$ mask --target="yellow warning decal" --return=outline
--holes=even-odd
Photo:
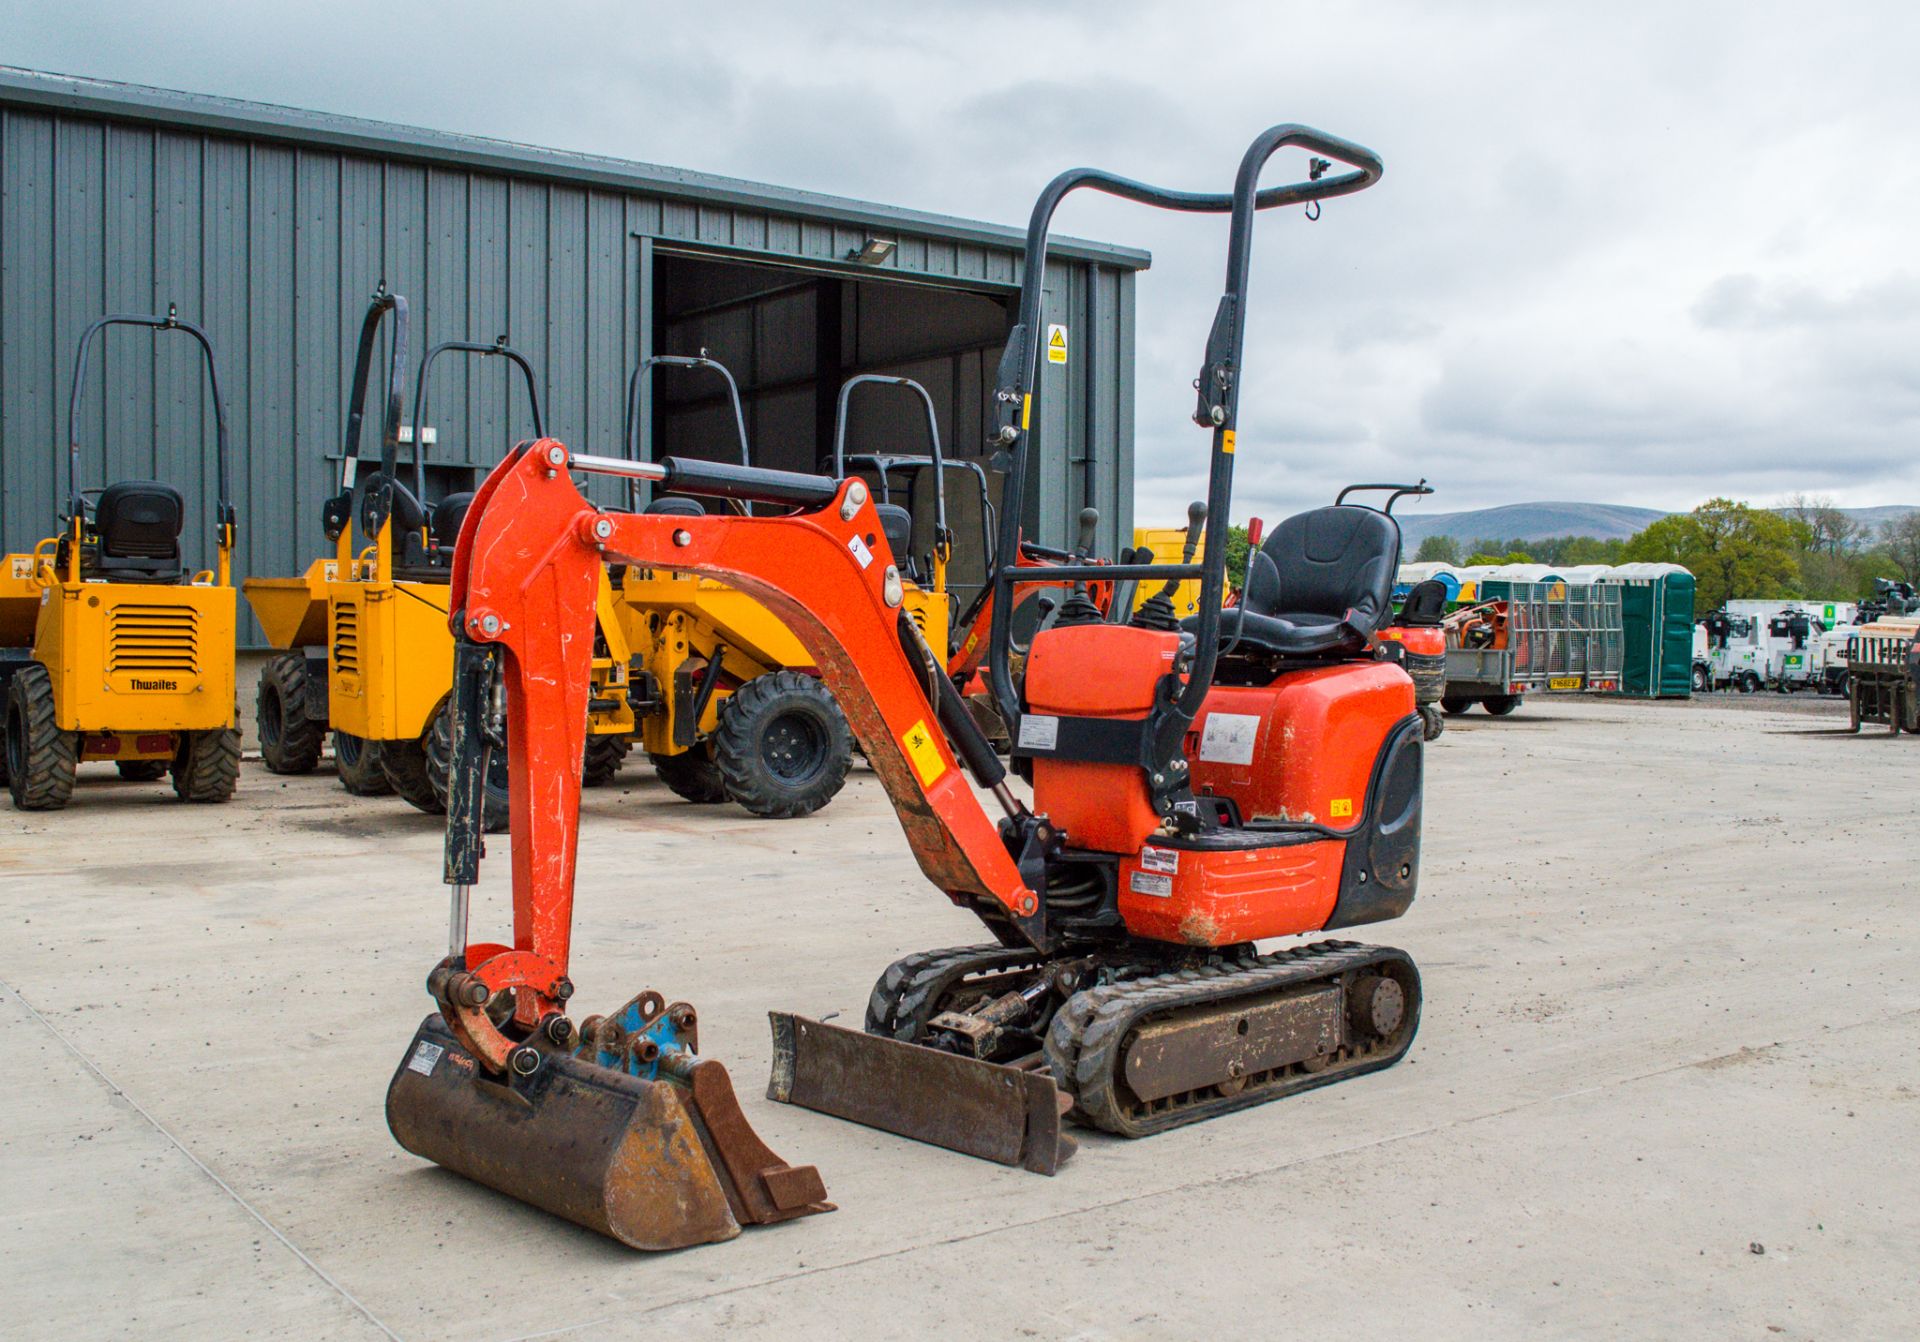
[[[1351,798],[1337,798],[1331,800],[1329,810],[1330,818],[1351,818],[1353,814],[1353,803]]]
[[[1068,361],[1068,346],[1067,327],[1062,324],[1049,324],[1046,346],[1048,363],[1058,365],[1065,365]]]
[[[963,654],[970,654],[974,651],[978,644],[978,631],[969,634],[965,642],[963,649]]]
[[[1224,454],[1233,454],[1235,450],[1235,442],[1236,434],[1234,430],[1225,430],[1222,435],[1222,450]]]
[[[902,738],[903,744],[916,769],[923,787],[931,786],[948,769],[938,744],[923,718],[914,724]]]
[[[1031,408],[1032,396],[1030,392],[1023,397],[1023,403],[1021,421],[1021,427],[1023,432],[1030,428]]]

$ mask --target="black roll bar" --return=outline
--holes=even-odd
[[[231,499],[228,424],[215,355],[209,338],[200,326],[177,317],[177,304],[170,303],[165,316],[125,313],[108,314],[95,320],[83,332],[77,351],[69,399],[68,487],[70,518],[84,517],[85,500],[79,482],[80,452],[78,418],[91,344],[96,336],[110,326],[124,325],[148,328],[157,333],[179,330],[191,336],[199,345],[214,406],[216,426],[216,543],[231,550],[234,540],[235,514]]]
[[[351,498],[357,482],[366,393],[372,366],[374,348],[382,321],[391,313],[394,321],[389,358],[386,397],[376,488],[370,492],[366,517],[360,520],[375,538],[391,507],[386,490],[377,487],[381,480],[392,480],[404,407],[409,326],[408,302],[403,296],[388,291],[382,283],[370,299],[358,341],[344,433],[340,505],[341,535],[350,518]]]
[[[1335,506],[1344,505],[1349,494],[1359,492],[1390,491],[1390,497],[1378,510],[1390,517],[1392,508],[1400,498],[1410,496],[1428,496],[1435,492],[1424,477],[1415,485],[1388,483],[1361,483],[1351,484],[1342,489],[1336,497]]]
[[[1047,185],[1034,205],[1026,236],[1019,321],[1011,332],[998,367],[993,408],[996,426],[988,445],[1008,454],[993,582],[996,591],[988,661],[994,699],[1004,722],[1017,734],[1019,704],[1008,661],[1014,569],[1005,559],[1015,553],[1024,504],[1027,457],[1031,446],[1032,400],[1038,377],[1038,330],[1046,267],[1046,248],[1052,217],[1067,194],[1087,188],[1166,211],[1231,214],[1226,284],[1207,344],[1205,364],[1196,384],[1200,394],[1195,420],[1212,431],[1204,563],[1195,565],[1126,565],[1102,573],[1115,578],[1201,578],[1198,640],[1187,684],[1165,719],[1155,725],[1153,751],[1165,755],[1170,734],[1176,752],[1185,725],[1191,722],[1211,685],[1217,658],[1241,356],[1244,347],[1245,297],[1250,270],[1253,217],[1256,211],[1323,200],[1360,191],[1378,180],[1384,169],[1378,156],[1359,145],[1298,124],[1281,124],[1261,133],[1243,155],[1232,195],[1175,191],[1089,168],[1069,169]],[[1260,190],[1257,180],[1268,159],[1284,147],[1300,147],[1353,170],[1325,176],[1329,163],[1314,157],[1307,180]],[[1049,571],[1027,569],[1019,577],[1055,576]]]
[[[742,466],[752,468],[751,452],[742,403],[737,384],[729,369],[723,364],[703,354],[698,356],[670,355],[653,355],[644,359],[629,378],[623,424],[623,449],[628,460],[643,461],[649,459],[641,448],[638,430],[640,393],[655,366],[685,369],[706,369],[718,374],[725,381],[739,439]],[[640,506],[639,491],[645,481],[635,478],[629,480],[629,506],[637,511]],[[752,511],[750,502],[746,507],[749,516]]]
[[[944,474],[936,410],[931,396],[921,383],[906,377],[868,373],[854,376],[843,383],[837,396],[834,445],[834,479],[845,480],[845,440],[851,395],[855,388],[864,385],[900,387],[915,392],[925,409],[935,484],[935,538],[937,546],[948,539],[945,507]]]
[[[423,357],[419,368],[411,429],[416,498],[425,503],[423,427],[428,396],[430,371],[434,363],[443,353],[455,352],[482,357],[504,357],[519,369],[524,379],[532,415],[534,439],[545,438],[543,414],[535,373],[526,357],[507,343],[507,338],[503,333],[491,344],[460,340],[445,341],[431,347]],[[383,472],[391,473],[398,463],[386,459],[383,452]]]

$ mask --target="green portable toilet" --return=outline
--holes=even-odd
[[[1621,586],[1625,644],[1619,693],[1634,697],[1687,697],[1691,694],[1695,580],[1690,571],[1678,565],[1662,563],[1634,563],[1615,567],[1596,581]]]

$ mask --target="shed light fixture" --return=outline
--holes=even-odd
[[[892,240],[876,238],[868,238],[862,247],[848,253],[847,259],[856,263],[869,266],[877,266],[886,262],[896,250],[896,243]]]

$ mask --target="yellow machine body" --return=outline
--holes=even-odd
[[[1142,546],[1151,547],[1157,563],[1180,563],[1187,532],[1183,527],[1166,528],[1135,528],[1133,545],[1137,548]],[[1171,598],[1176,616],[1183,619],[1198,613],[1200,583],[1198,579],[1189,579],[1178,583]],[[1133,606],[1136,610],[1161,589],[1161,583],[1139,584],[1134,595]],[[1192,563],[1203,562],[1205,546],[1203,542],[1197,546]]]
[[[162,759],[172,755],[171,733],[225,729],[235,726],[235,592],[207,571],[196,575],[190,583],[123,583],[83,579],[56,566],[52,539],[31,554],[8,554],[0,581],[0,645],[29,648],[32,659],[46,666],[54,689],[55,719],[60,730],[87,733],[83,756],[92,759]]]

